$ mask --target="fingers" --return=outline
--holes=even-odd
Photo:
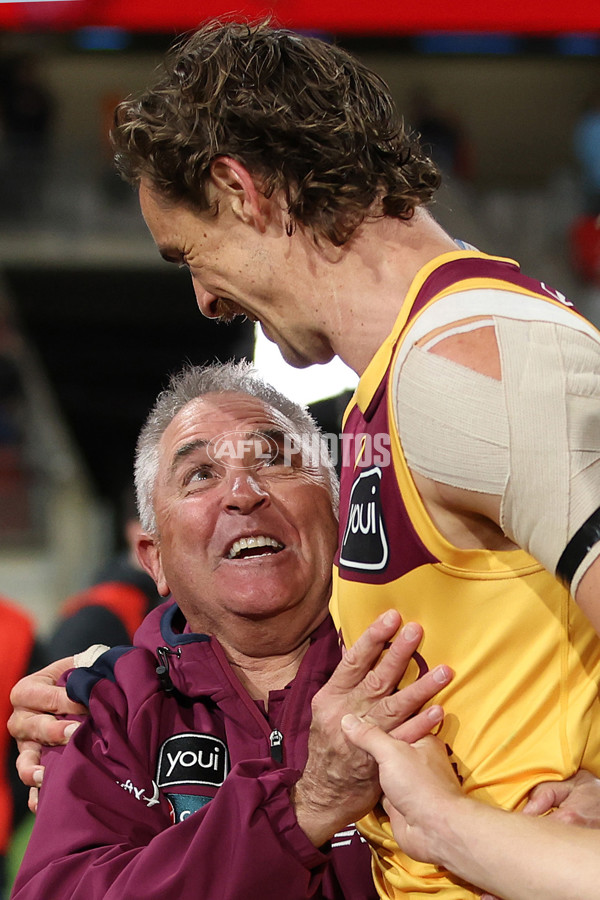
[[[73,657],[68,657],[51,664],[38,672],[24,677],[12,688],[10,700],[12,705],[15,709],[22,709],[35,710],[56,715],[80,715],[86,713],[86,708],[69,700],[64,687],[57,687],[56,682],[65,671],[72,667]],[[21,735],[12,735],[18,737]]]
[[[414,743],[427,735],[443,721],[444,717],[444,712],[442,707],[438,705],[434,705],[419,713],[394,729],[390,732],[390,736],[397,740],[401,740],[407,743]]]
[[[447,764],[447,756],[443,743],[430,734],[431,728],[444,718],[442,707],[436,706],[424,711],[415,717],[418,721],[414,727],[415,739],[410,741],[399,735],[401,728],[397,729],[391,734],[387,734],[378,726],[367,720],[351,714],[345,715],[341,722],[342,729],[352,744],[366,752],[373,757],[380,767],[396,758],[396,761],[407,760],[411,745],[419,747],[428,754],[428,759],[433,760],[438,758]]]
[[[583,818],[576,809],[564,809],[559,807],[559,808],[550,810],[547,818],[551,818],[555,821],[559,821],[571,825],[578,825],[584,827],[598,827],[598,824],[591,824],[584,815]]]
[[[523,811],[530,815],[550,815],[554,819],[569,824],[575,824],[595,828],[600,828],[600,780],[590,772],[581,769],[563,782],[545,782],[538,785],[533,789]]]
[[[415,622],[408,622],[400,631],[383,657],[366,677],[365,682],[372,696],[379,694],[383,696],[393,690],[402,678],[411,659],[423,636],[423,628]]]
[[[372,704],[394,693],[398,684],[402,679],[409,663],[422,638],[423,630],[417,623],[407,623],[390,644],[389,637],[396,632],[401,620],[397,611],[390,611],[375,622],[347,652],[329,684],[340,693],[354,691],[355,700],[362,706],[356,712],[366,712],[371,709]],[[381,711],[382,723],[387,724],[388,730],[399,722],[398,715],[405,716],[411,714],[440,689],[441,683],[432,689],[430,678],[417,691],[404,697],[388,709],[384,706]],[[381,657],[387,644],[388,650]],[[450,677],[444,677],[445,684]],[[418,695],[422,699],[417,703]]]
[[[394,636],[401,624],[400,614],[395,610],[389,610],[374,621],[351,647],[346,649],[341,662],[336,669],[330,681],[331,685],[342,691],[350,690],[362,681],[381,654],[386,644]],[[415,648],[420,638],[419,636],[415,643]]]
[[[35,814],[37,810],[39,798],[39,792],[38,788],[32,787],[29,792],[28,802],[28,806],[31,812]]]
[[[16,767],[20,780],[25,784],[31,787],[40,787],[42,782],[44,769],[40,764],[42,745],[60,745],[68,743],[72,735],[79,726],[79,722],[59,721],[50,716],[44,716],[33,713],[28,731],[29,735],[38,735],[18,742],[19,754],[16,761]]]
[[[384,732],[376,725],[352,714],[346,714],[341,721],[342,729],[348,738],[354,745],[370,754],[380,765],[387,756],[397,749],[396,741]]]
[[[383,729],[388,732],[408,719],[452,680],[454,674],[452,669],[445,665],[441,665],[428,672],[411,684],[384,698],[369,711],[368,718]],[[411,741],[418,739],[407,737],[402,733],[402,739]],[[438,720],[442,719],[443,713]]]
[[[561,782],[545,782],[537,785],[533,788],[523,809],[523,813],[533,816],[543,816],[560,803],[567,798],[569,791],[563,787]]]
[[[333,710],[332,697],[343,703],[339,713],[350,712],[362,715],[388,733],[415,714],[452,680],[454,672],[447,666],[438,666],[398,692],[397,686],[404,676],[408,665],[422,639],[423,631],[420,625],[410,622],[399,630],[401,618],[397,610],[389,610],[375,621],[346,653],[327,685],[317,696],[313,709],[322,703],[324,712]],[[429,732],[442,718],[438,711],[436,720],[419,719],[412,728],[407,728],[401,736],[409,741]],[[390,643],[390,639],[395,633],[396,637]],[[387,644],[387,652],[382,654]]]
[[[30,735],[35,734],[39,736],[18,741],[19,754],[16,761],[16,767],[20,780],[26,785],[39,788],[42,783],[44,768],[40,764],[42,745],[59,745],[66,744],[80,724],[79,722],[59,721],[50,716],[32,714],[30,726],[27,730]]]
[[[80,723],[68,720],[58,720],[51,715],[24,710],[15,710],[8,721],[8,729],[12,736],[16,738],[20,745],[24,742],[35,742],[49,746],[66,744]]]
[[[31,741],[19,745],[19,755],[16,761],[16,767],[20,780],[25,784],[31,787],[39,787],[40,779],[38,772],[42,767],[40,766],[41,750],[41,745]]]

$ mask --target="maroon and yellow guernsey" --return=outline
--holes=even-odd
[[[532,311],[538,303],[542,321],[546,310],[582,321],[564,298],[521,274],[517,263],[462,250],[435,259],[417,275],[392,332],[363,375],[347,413],[344,432],[355,436],[353,458],[343,465],[340,512],[340,547],[335,561],[332,612],[346,645],[350,645],[379,614],[395,606],[405,621],[416,620],[424,626],[424,640],[407,676],[409,680],[443,662],[455,669],[455,679],[437,696],[447,713],[440,732],[465,791],[479,801],[518,810],[534,785],[542,781],[565,779],[582,766],[600,774],[600,639],[560,582],[526,552],[456,549],[437,531],[425,509],[408,470],[395,424],[389,379],[408,328],[432,304],[457,293],[472,292],[474,316],[479,311],[478,298],[497,299],[496,315],[504,315],[506,291]],[[381,897],[415,898],[430,894],[448,900],[480,897],[454,877],[436,867],[411,860],[396,847],[386,815],[380,809],[359,823],[374,852],[376,884]]]

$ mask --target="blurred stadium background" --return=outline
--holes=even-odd
[[[113,173],[107,134],[112,109],[118,100],[144,86],[175,36],[214,16],[238,14],[253,19],[271,12],[281,24],[337,41],[365,60],[388,81],[406,118],[438,123],[428,136],[446,171],[445,185],[432,211],[452,233],[488,251],[515,257],[530,274],[542,277],[570,296],[597,323],[600,319],[600,286],[573,263],[570,235],[587,202],[571,139],[589,97],[600,88],[600,7],[580,0],[568,4],[535,0],[412,4],[368,4],[358,0],[282,0],[272,7],[255,1],[242,3],[140,0],[0,1],[0,591],[31,609],[44,633],[63,597],[79,589],[119,543],[120,498],[130,478],[134,439],[150,403],[170,372],[186,358],[195,362],[254,355],[254,333],[247,323],[224,329],[200,319],[186,274],[161,262],[140,218],[135,195]],[[342,368],[291,373],[261,344],[256,360],[269,379],[311,406],[326,429],[334,432],[354,377]]]

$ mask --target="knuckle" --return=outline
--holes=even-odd
[[[18,755],[15,765],[20,779],[27,785],[33,786],[33,770],[39,763],[40,755],[30,751]]]
[[[398,709],[398,704],[394,702],[394,698],[391,696],[385,696],[378,702],[376,710],[373,710],[371,716],[365,717],[366,721],[376,724],[382,720],[380,719],[397,719],[402,717],[402,711]]]
[[[376,765],[373,759],[363,751],[355,755],[352,761],[353,775],[354,782],[364,782],[371,781],[376,770]]]
[[[21,695],[22,688],[24,679],[22,677],[12,688],[10,694],[10,702],[13,707],[16,707],[20,705]]]
[[[363,683],[368,693],[374,696],[381,695],[386,689],[385,685],[377,670],[369,670],[363,679]]]
[[[415,697],[415,693],[408,688],[382,699],[379,705],[385,715],[399,722],[406,720],[408,717],[418,712],[424,701],[422,697]]]
[[[322,698],[323,691],[319,691],[312,699],[311,704],[311,709],[314,713],[320,709],[322,705],[323,701],[323,696]]]
[[[354,667],[357,663],[358,658],[361,647],[361,638],[359,641],[346,649],[341,664],[342,667]]]
[[[48,693],[48,703],[46,711],[49,713],[55,714],[62,711],[63,704],[66,697],[66,692],[64,688],[55,686],[52,686]]]
[[[9,732],[13,738],[18,739],[21,737],[21,731],[19,725],[19,718],[16,713],[13,712],[9,718],[7,722],[7,728]]]

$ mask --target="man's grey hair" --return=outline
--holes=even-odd
[[[317,424],[308,411],[282,394],[262,379],[251,364],[243,361],[203,366],[187,366],[171,377],[167,388],[160,393],[143,426],[137,442],[135,461],[135,486],[139,518],[143,529],[150,534],[156,534],[157,528],[153,500],[160,460],[159,446],[162,435],[175,416],[192,401],[206,395],[227,392],[241,393],[261,401],[278,411],[290,422],[292,435],[300,441],[303,448],[312,448],[311,458],[316,460],[314,466],[330,492],[333,508],[337,514],[339,491],[337,475],[329,453],[329,448]]]

